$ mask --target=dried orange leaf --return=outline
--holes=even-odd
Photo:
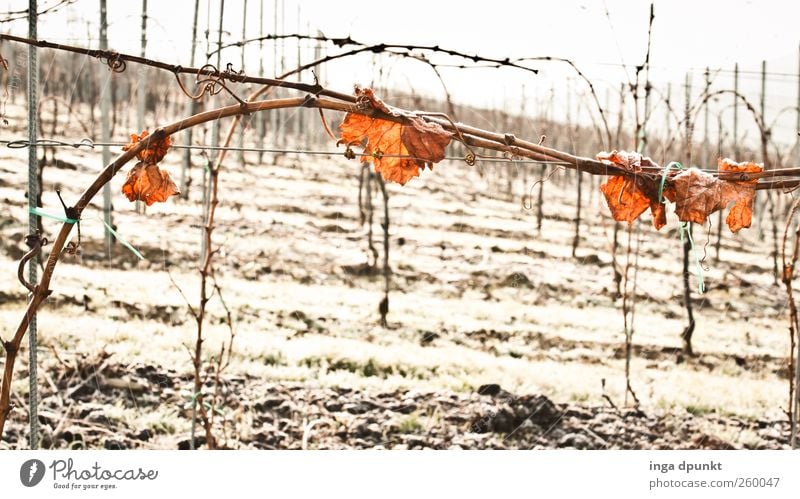
[[[704,224],[710,214],[725,206],[721,202],[721,184],[717,178],[696,168],[692,167],[678,174],[671,180],[676,192],[676,213],[681,221]]]
[[[654,226],[659,229],[666,225],[666,214],[664,206],[658,199],[658,184],[649,177],[614,175],[600,186],[614,219],[631,223],[635,220],[649,207],[651,211]],[[615,151],[609,153],[603,152],[597,155],[598,160],[610,162],[634,173],[640,173],[643,166],[659,166],[650,159],[635,152]],[[664,197],[670,198],[672,192],[665,188]]]
[[[386,105],[383,101],[374,95],[374,91],[370,87],[362,88],[356,84],[354,91],[355,94],[359,103],[364,103],[375,109],[394,116],[408,115],[408,113],[404,113],[397,109]]]
[[[167,135],[164,139],[153,141],[144,149],[140,150],[137,154],[137,157],[140,161],[154,163],[161,161],[167,152],[171,144],[171,139]],[[149,133],[145,130],[139,135],[135,134],[131,134],[131,143],[128,144],[122,147],[123,151],[127,151],[137,143],[145,140]]]
[[[735,203],[726,218],[726,223],[732,232],[737,233],[740,229],[750,227],[752,220],[752,215],[757,179],[747,181],[733,182],[728,181],[724,182],[725,190],[729,197],[735,197]],[[754,173],[763,171],[763,166],[758,164],[747,162],[737,163],[729,159],[718,159],[718,166],[720,171],[731,172],[750,173]]]
[[[605,196],[608,205],[614,219],[618,221],[624,221],[631,223],[639,217],[650,205],[649,199],[640,192],[636,187],[632,179],[621,175],[616,175],[608,178],[606,182],[600,185],[600,189]]]
[[[602,152],[597,155],[596,158],[601,161],[606,161],[625,168],[634,172],[640,172],[643,166],[658,166],[653,160],[648,157],[644,157],[639,153],[631,151],[620,151],[614,150],[610,152]]]
[[[341,134],[341,141],[347,144],[362,144],[366,140],[364,160],[373,161],[376,172],[380,172],[385,180],[396,182],[402,185],[420,173],[420,168],[432,168],[432,164],[442,160],[445,156],[445,150],[453,135],[435,123],[427,122],[420,117],[411,113],[401,113],[387,106],[375,97],[371,89],[355,89],[360,101],[377,110],[403,119],[402,123],[352,113],[348,113],[340,126]]]
[[[402,142],[402,124],[383,120],[374,119],[361,115],[348,113],[340,127],[342,132],[341,140],[349,144],[362,142],[365,137],[367,142],[362,160],[374,162],[376,172],[381,173],[386,181],[393,181],[403,185],[412,178],[419,175],[420,169],[418,162],[408,158],[394,156],[410,156],[409,152]]]
[[[164,202],[171,196],[179,194],[179,191],[170,176],[168,172],[159,168],[155,163],[149,163],[139,162],[130,170],[122,189],[123,194],[131,201],[139,200],[145,202],[148,207],[156,202]]]
[[[404,145],[410,154],[416,158],[418,163],[428,164],[432,170],[432,164],[441,161],[445,156],[446,148],[452,138],[452,133],[445,131],[439,124],[426,121],[418,117],[411,117],[409,120],[409,125],[403,125],[401,133],[401,138]]]
[[[733,233],[751,225],[753,203],[757,179],[742,181],[736,181],[720,179],[695,168],[691,168],[673,177],[672,182],[676,191],[676,212],[680,220],[704,224],[709,215],[725,207],[732,202],[735,203],[725,221]],[[762,166],[752,163],[736,163],[727,159],[720,159],[718,163],[720,171],[751,173],[759,172],[763,170]]]

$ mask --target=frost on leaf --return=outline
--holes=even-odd
[[[674,177],[672,182],[676,190],[676,213],[680,220],[704,224],[709,215],[724,208],[733,201],[734,204],[726,219],[727,224],[732,232],[751,226],[753,204],[757,179],[741,181],[735,181],[718,178],[695,168],[691,168]],[[720,172],[755,173],[763,170],[762,166],[752,163],[737,163],[727,159],[720,159],[718,163]]]
[[[169,136],[164,139],[153,141],[137,153],[137,157],[140,161],[130,170],[122,187],[122,193],[131,201],[143,201],[149,206],[156,202],[165,202],[169,197],[180,193],[168,172],[158,167],[157,163],[163,159],[171,144]],[[131,143],[122,147],[125,151],[129,150],[136,144],[145,140],[148,136],[148,131],[143,131],[141,135],[131,134]]]
[[[416,114],[399,111],[388,106],[375,96],[370,88],[361,89],[357,87],[356,92],[359,103],[366,105],[377,111],[399,118],[401,122],[391,121],[348,112],[340,126],[341,134],[341,141],[349,145],[365,143],[362,159],[374,162],[376,172],[381,173],[384,179],[404,185],[407,181],[420,174],[420,169],[433,168],[433,164],[445,158],[445,150],[453,135],[437,124],[426,121]]]
[[[732,232],[737,232],[742,228],[746,228],[750,227],[752,220],[752,215],[757,179],[753,179],[746,181],[732,182],[726,181],[727,190],[735,197],[735,204],[731,209],[726,219],[726,222]],[[726,158],[718,160],[719,171],[743,173],[754,173],[763,171],[763,166],[749,162],[738,163]]]
[[[130,170],[122,189],[123,194],[131,201],[139,200],[145,202],[148,207],[156,202],[165,202],[170,196],[179,194],[177,187],[171,178],[168,172],[159,168],[157,164],[153,163],[149,163],[139,162]]]
[[[671,181],[676,190],[676,213],[681,221],[703,224],[710,214],[722,208],[721,199],[721,186],[719,180],[711,174],[702,171],[695,167],[692,167],[675,176]]]
[[[631,223],[635,220],[649,207],[652,213],[654,226],[658,229],[666,225],[666,214],[664,204],[659,202],[658,195],[659,184],[650,177],[636,175],[632,176],[614,175],[599,187],[605,197],[613,218],[617,221],[624,221]],[[642,173],[642,166],[659,166],[650,159],[635,152],[615,151],[609,153],[603,152],[597,155],[598,160],[609,162],[635,174]],[[672,199],[673,191],[666,186],[663,193],[663,198]]]

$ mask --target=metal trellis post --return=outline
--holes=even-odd
[[[38,91],[38,72],[37,47],[29,44],[28,51],[28,132],[30,145],[28,159],[28,209],[36,208],[40,190],[39,179],[39,169],[36,144],[37,126]],[[30,447],[35,450],[38,446],[39,435],[38,414],[38,387],[37,380],[38,374],[37,345],[37,318],[35,313],[30,319],[29,328],[29,391]],[[37,0],[29,0],[29,38],[37,39]],[[29,260],[29,282],[34,283],[38,281],[37,273],[39,262],[38,255]],[[29,234],[34,235],[38,230],[38,222],[36,214],[29,213]],[[33,297],[31,293],[29,300]]]

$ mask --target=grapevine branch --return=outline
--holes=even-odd
[[[22,10],[5,12],[0,15],[5,16],[11,16],[1,19],[0,20],[0,24],[10,23],[18,20],[27,19],[31,9],[24,9]],[[70,5],[76,2],[78,0],[60,0],[59,2],[49,7],[35,13],[37,17],[56,12],[62,8]]]
[[[299,34],[282,34],[280,35],[269,35],[257,38],[247,39],[222,46],[206,54],[209,58],[225,48],[234,47],[240,47],[246,44],[259,41],[286,39],[311,40],[329,42],[341,48],[348,46],[357,46],[359,52],[366,52],[381,53],[393,49],[398,49],[410,52],[415,50],[439,53],[468,60],[474,63],[488,63],[492,65],[484,67],[499,67],[506,66],[538,74],[538,70],[522,65],[517,61],[508,58],[500,59],[467,53],[434,45],[396,44],[381,43],[377,44],[366,44],[355,40],[348,36],[337,38]],[[396,55],[407,55],[411,57],[418,57],[411,54],[406,54],[395,52]]]
[[[243,83],[256,83],[315,93],[316,86],[285,81],[281,79],[301,72],[331,61],[364,53],[388,53],[395,56],[406,57],[424,62],[432,67],[441,81],[438,68],[445,65],[435,63],[413,51],[440,53],[470,61],[474,64],[489,63],[485,66],[472,66],[460,65],[455,67],[465,69],[469,67],[497,68],[508,67],[536,74],[538,70],[522,64],[531,61],[564,63],[571,67],[587,85],[603,122],[605,137],[600,134],[600,141],[606,144],[611,144],[611,133],[605,113],[591,80],[569,59],[550,56],[527,57],[514,59],[499,59],[442,48],[437,45],[392,44],[383,43],[370,45],[347,38],[334,38],[298,34],[272,35],[246,40],[223,46],[207,54],[210,57],[226,47],[241,46],[251,42],[292,38],[330,42],[339,47],[356,46],[357,48],[337,54],[327,56],[300,66],[276,79],[246,76],[243,72],[221,71],[209,64],[200,68],[187,68],[142,57],[113,51],[92,49],[8,35],[0,35],[0,40],[5,39],[38,46],[83,54],[105,61],[113,71],[123,72],[128,61],[170,71],[176,74],[195,74],[199,79],[201,75]],[[338,93],[334,94],[320,93],[323,95],[353,101],[350,95]]]
[[[69,218],[78,219],[95,195],[115,176],[118,171],[140,151],[156,141],[185,129],[218,119],[269,110],[285,108],[307,107],[354,113],[403,124],[407,118],[386,113],[368,106],[355,105],[351,103],[308,95],[304,97],[265,100],[233,105],[206,111],[157,129],[146,139],[137,143],[127,151],[121,154],[100,173],[69,210]],[[589,158],[575,156],[506,134],[501,134],[462,124],[456,124],[447,119],[429,115],[424,118],[456,133],[456,139],[471,146],[495,150],[514,156],[549,161],[555,160],[564,162],[564,167],[596,175],[620,175],[633,176],[631,172],[613,165]],[[1,435],[11,407],[10,400],[11,382],[16,356],[32,316],[51,293],[50,284],[52,276],[73,226],[73,222],[64,222],[54,242],[41,278],[33,287],[32,297],[12,340],[2,342],[6,352],[6,359],[0,393],[0,431]],[[735,175],[731,180],[750,180],[754,178],[779,176],[779,169],[765,172]],[[765,184],[771,187],[776,184],[800,183],[800,179],[785,181],[775,181]],[[800,169],[785,169],[798,175]],[[657,175],[649,173],[641,173],[638,175]]]
[[[119,72],[124,71],[128,62],[139,64],[171,72],[177,74],[187,74],[219,78],[238,83],[254,83],[279,87],[326,96],[349,102],[355,102],[355,98],[351,95],[339,92],[323,89],[317,84],[313,85],[270,78],[248,76],[242,73],[227,71],[220,71],[213,66],[207,65],[200,68],[184,67],[180,65],[166,63],[144,57],[107,50],[92,49],[31,39],[7,34],[0,34],[0,40],[7,40],[35,46],[42,48],[47,48],[85,55],[99,59],[107,64],[112,71]]]
[[[240,72],[226,71],[221,72],[212,66],[205,66],[201,68],[189,68],[128,54],[105,50],[89,49],[0,33],[0,40],[8,40],[41,47],[83,54],[103,60],[115,71],[124,71],[127,62],[137,63],[180,74],[200,75],[240,83],[262,83],[266,88],[279,87],[310,93],[316,96],[329,97],[339,102],[333,108],[323,105],[306,106],[343,111],[352,111],[343,107],[344,103],[357,103],[353,95],[327,89],[318,84],[308,84],[269,78],[248,76]],[[497,150],[511,155],[546,161],[560,160],[570,164],[564,166],[595,175],[631,175],[629,171],[592,159],[575,156],[530,142],[517,139],[512,135],[490,132],[440,118],[426,117],[429,121],[437,122],[446,129],[457,134],[462,133],[465,144]],[[800,176],[800,168],[783,168],[754,173],[711,173],[725,180],[742,181],[765,178]],[[759,182],[756,188],[760,190],[771,189],[788,189],[800,186],[800,178]],[[344,53],[330,56],[314,61],[283,74],[282,79],[320,64],[353,54]],[[367,110],[367,115],[391,121],[402,122],[402,118],[387,115],[376,110]],[[661,178],[661,167],[653,167],[640,174]],[[461,54],[456,51],[451,51],[433,46],[412,46],[410,47],[437,49],[446,53]],[[399,44],[379,44],[385,48],[410,46]],[[244,113],[233,113],[218,117],[239,116]],[[541,60],[562,60],[542,56]],[[760,129],[764,128],[760,121],[756,120]],[[245,110],[245,101],[239,105]],[[343,38],[342,43],[353,39]],[[717,91],[716,94],[733,91]],[[277,35],[287,37],[296,35]]]
[[[93,198],[116,174],[123,166],[151,143],[183,130],[214,120],[275,109],[305,107],[358,114],[406,125],[413,112],[401,110],[395,114],[388,114],[371,106],[357,103],[355,97],[326,89],[317,84],[309,85],[265,78],[254,78],[228,71],[221,73],[215,69],[187,69],[157,61],[105,51],[89,50],[4,35],[0,35],[0,39],[7,39],[40,46],[82,53],[104,59],[115,72],[124,69],[125,61],[138,62],[179,73],[191,73],[238,82],[248,81],[309,92],[314,95],[239,103],[206,111],[157,129],[146,139],[137,143],[120,155],[100,172],[89,187],[82,194],[74,206],[67,208],[70,221],[63,224],[53,244],[39,283],[29,283],[33,288],[32,297],[15,333],[10,341],[3,341],[6,357],[0,392],[0,435],[11,409],[11,382],[16,357],[31,318],[51,293],[50,285],[52,276],[73,226]],[[454,139],[469,146],[500,151],[510,160],[520,157],[543,161],[559,161],[564,167],[595,175],[645,176],[653,180],[661,179],[663,168],[655,166],[636,174],[623,168],[594,159],[573,155],[516,137],[509,133],[502,134],[459,123],[437,113],[418,113],[418,117],[441,126],[454,134]],[[800,168],[769,170],[756,173],[718,173],[719,177],[731,181],[749,181],[769,178],[778,180],[759,181],[756,189],[788,188],[800,185],[800,172]],[[665,178],[668,184],[677,172],[668,172]],[[469,163],[474,163],[475,157],[471,150],[472,159],[464,158]]]
[[[441,80],[438,67],[454,67],[458,69],[481,68],[498,69],[502,67],[507,67],[538,74],[538,70],[524,65],[525,62],[554,62],[566,64],[585,82],[590,91],[604,126],[605,137],[600,136],[600,143],[611,144],[611,137],[610,128],[603,108],[592,82],[579,68],[573,61],[565,58],[549,56],[525,57],[514,59],[507,58],[503,59],[490,58],[475,54],[470,54],[433,45],[393,44],[376,44],[370,45],[357,41],[350,37],[330,37],[299,34],[276,34],[255,38],[243,40],[222,46],[206,54],[210,57],[219,51],[229,47],[240,47],[250,43],[271,40],[291,39],[329,42],[340,48],[347,46],[355,46],[359,48],[343,53],[334,55],[306,65],[300,70],[334,59],[369,52],[377,53],[388,52],[393,55],[417,59],[430,65]],[[485,65],[477,66],[437,64],[412,51],[440,53],[469,61],[473,64],[488,63]]]
[[[786,289],[789,306],[789,321],[790,343],[789,366],[789,400],[787,414],[791,424],[792,445],[795,445],[797,433],[797,399],[795,393],[796,388],[794,379],[798,371],[795,363],[800,360],[795,354],[795,349],[797,341],[797,336],[800,332],[800,319],[798,319],[798,311],[794,297],[793,283],[795,267],[800,253],[800,224],[796,227],[791,251],[787,251],[787,241],[794,218],[800,208],[800,199],[792,204],[787,217],[782,240],[781,252],[783,268],[782,273],[782,280]]]

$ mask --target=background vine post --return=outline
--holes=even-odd
[[[101,139],[105,145],[110,141],[110,86],[113,85],[112,80],[113,70],[108,70],[104,85],[101,90],[100,99]],[[108,43],[107,34],[108,30],[107,13],[107,0],[100,0],[100,50],[108,50]],[[112,216],[111,186],[106,184],[103,188],[103,217],[105,224],[109,227],[114,227]],[[110,231],[106,230],[104,235],[106,258],[110,260],[112,253],[113,236]],[[102,147],[102,164],[107,165],[110,161],[110,151],[107,144]]]
[[[238,140],[238,146],[240,149],[238,153],[238,162],[241,166],[245,166],[245,158],[243,149],[245,141],[245,131],[250,121],[249,117],[243,116],[241,119],[241,126],[239,127]],[[247,16],[248,0],[243,0],[242,29],[242,40],[246,39]],[[246,46],[242,43],[241,50],[240,70],[244,73],[245,71],[245,64]]]
[[[183,151],[182,164],[179,186],[181,198],[188,199],[189,195],[189,185],[191,161],[191,150],[187,148]],[[190,61],[191,67],[195,65],[197,46],[197,32],[199,5],[199,0],[195,0],[194,13],[192,27],[192,36]],[[186,109],[185,113],[189,116],[196,114],[198,107],[198,101],[190,98],[186,105]],[[185,143],[191,145],[193,140],[193,128],[187,128],[184,133],[184,137]]]
[[[146,107],[146,67],[138,67],[137,97],[137,128],[136,133],[140,133],[146,129],[145,121]],[[141,27],[140,53],[142,58],[146,57],[147,33],[147,0],[142,0]],[[136,209],[137,213],[141,213],[144,209],[140,201],[136,200]],[[104,158],[104,164],[106,164],[108,158]]]
[[[683,268],[682,272],[684,291],[684,304],[687,314],[687,324],[681,335],[684,354],[691,356],[694,355],[692,344],[692,338],[695,327],[695,322],[692,303],[692,293],[690,283],[689,263],[693,228],[693,224],[690,222],[686,224],[687,237],[683,238],[683,250],[682,254],[683,260]],[[685,160],[685,164],[688,168],[692,163],[692,142],[693,124],[690,110],[691,92],[691,81],[688,72],[685,77],[685,149],[684,154]]]

